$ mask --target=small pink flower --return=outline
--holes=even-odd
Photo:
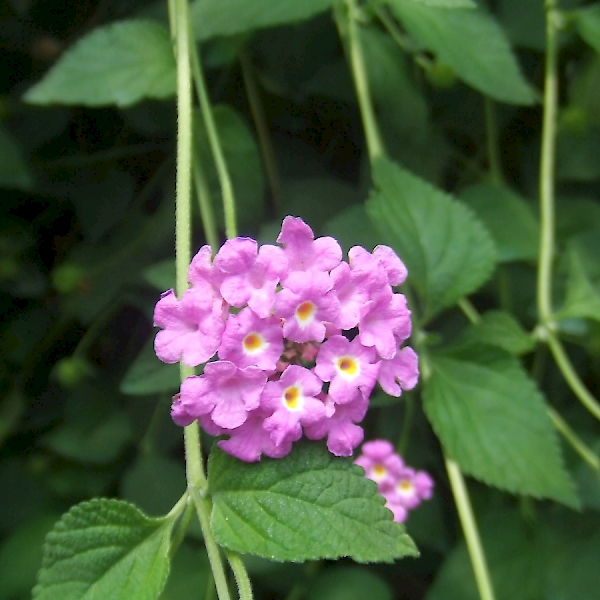
[[[397,351],[396,355],[391,360],[381,360],[379,370],[378,381],[384,391],[391,396],[398,397],[401,395],[403,390],[410,390],[414,388],[418,380],[419,375],[418,358],[413,349],[409,347],[404,347]]]
[[[219,361],[206,364],[203,375],[189,377],[182,382],[178,410],[196,418],[208,415],[216,426],[228,429],[233,429],[242,425],[245,421],[249,412],[259,406],[261,393],[266,382],[266,376],[261,369],[251,366],[241,369],[228,361]]]
[[[340,314],[336,324],[342,329],[348,330],[357,326],[359,321],[361,307],[369,300],[370,296],[368,289],[360,277],[355,274],[346,262],[341,262],[338,266],[333,269],[331,273],[331,279],[333,283],[333,288],[337,296],[340,303]]]
[[[283,334],[280,320],[275,317],[260,318],[248,307],[241,310],[237,315],[233,314],[229,316],[218,352],[219,357],[223,360],[229,360],[240,368],[254,365],[265,371],[275,371],[277,362],[283,351]]]
[[[366,477],[376,482],[380,491],[392,488],[396,482],[398,475],[404,466],[402,459],[395,453],[394,448],[391,443],[385,440],[374,440],[363,444],[362,453],[354,462],[365,470]]]
[[[344,404],[352,401],[359,390],[365,399],[369,396],[375,384],[379,370],[375,350],[361,345],[360,340],[356,338],[350,342],[345,337],[338,335],[330,338],[322,344],[316,359],[315,373],[325,382],[330,382],[328,394],[333,401],[339,404]]]
[[[265,420],[264,429],[270,432],[273,441],[277,446],[285,439],[298,440],[302,434],[302,426],[310,425],[322,419],[325,415],[325,408],[322,401],[316,397],[321,393],[322,383],[317,376],[309,370],[296,365],[289,365],[277,381],[266,382],[261,398],[261,406],[274,413]]]
[[[209,360],[216,354],[225,325],[220,302],[214,299],[210,286],[206,284],[187,290],[179,301],[172,290],[164,293],[154,309],[154,325],[163,328],[156,335],[154,347],[159,359],[167,363],[174,363],[180,360],[187,366],[196,366]]]
[[[297,271],[314,271],[321,272],[330,271],[340,263],[342,258],[342,251],[338,242],[333,237],[322,237],[315,240],[312,229],[300,218],[288,216],[283,220],[281,231],[276,241],[284,246],[284,251],[288,261],[288,274]]]
[[[277,295],[275,302],[275,315],[285,320],[283,327],[284,337],[295,342],[306,342],[313,341],[320,342],[324,339],[326,332],[326,323],[336,320],[339,314],[339,302],[336,296],[332,291],[332,283],[328,274],[319,272],[311,273],[294,272],[285,280],[285,286]]]

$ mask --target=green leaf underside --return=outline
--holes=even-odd
[[[383,506],[385,500],[376,492],[376,486],[364,476],[364,470],[352,464],[352,458],[336,458],[320,443],[298,443],[288,456],[282,459],[264,459],[258,463],[244,463],[214,447],[209,460],[209,482],[213,500],[212,527],[219,544],[233,550],[258,555],[272,560],[297,562],[327,558],[349,557],[358,562],[391,562],[396,558],[418,555],[416,547],[401,525],[392,521],[392,513]]]
[[[256,29],[271,27],[304,20],[326,10],[333,4],[333,0],[310,0],[294,1],[268,0],[197,0],[191,4],[191,15],[196,39],[203,40],[218,36],[224,36],[242,33]]]
[[[438,59],[452,68],[460,78],[473,87],[499,101],[517,104],[532,104],[535,99],[533,90],[523,76],[505,34],[493,17],[482,9],[458,8],[454,10],[417,3],[412,0],[388,0],[390,7],[407,31],[428,49],[436,54]]]
[[[492,235],[496,244],[499,262],[505,262],[521,260],[536,261],[539,244],[539,225],[530,206],[519,196],[506,188],[493,185],[478,184],[461,191],[460,200],[465,202],[478,216]]]
[[[500,348],[513,355],[519,355],[533,350],[535,343],[534,339],[525,331],[517,320],[509,313],[498,311],[489,311],[483,315],[480,323],[469,327],[464,334],[463,339],[472,343],[486,344]]]
[[[166,98],[174,95],[176,87],[176,67],[169,32],[161,25],[153,21],[132,20],[119,22],[95,30],[80,40],[61,57],[40,82],[31,88],[25,95],[25,101],[35,104],[49,104],[56,103],[92,106],[115,105],[125,108],[145,98]]]
[[[103,599],[118,600],[153,600],[158,597],[166,581],[169,570],[168,554],[173,520],[148,518],[131,504],[113,499],[96,499],[75,506],[67,512],[46,537],[42,567],[38,575],[38,584],[34,589],[33,596],[35,600],[87,600]]]
[[[457,461],[464,472],[490,485],[515,493],[556,500],[572,507],[578,507],[578,502],[572,482],[564,467],[556,434],[547,413],[544,400],[517,360],[499,350],[486,346],[470,346],[449,353],[431,356],[432,374],[424,389],[424,409],[446,452]]]
[[[478,289],[491,275],[495,265],[494,243],[489,234],[468,208],[445,193],[386,159],[380,159],[373,165],[373,173],[376,189],[371,195],[367,203],[367,212],[384,239],[394,248],[408,267],[410,280],[421,296],[425,306],[425,317],[431,317],[442,309],[451,306],[461,297]]]

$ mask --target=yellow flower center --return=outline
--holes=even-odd
[[[293,410],[297,408],[299,403],[300,397],[300,391],[297,386],[293,386],[286,389],[283,395],[283,399],[285,404],[288,409]]]
[[[264,344],[264,339],[259,334],[255,333],[249,333],[244,337],[243,342],[243,346],[245,351],[251,353],[257,352],[263,348]]]
[[[296,315],[297,319],[301,322],[305,322],[310,320],[313,316],[315,312],[316,308],[314,304],[310,301],[305,301],[298,306],[296,310]]]
[[[386,470],[384,466],[378,463],[372,467],[372,474],[378,478],[382,478],[386,474]]]
[[[411,481],[407,480],[400,480],[398,483],[398,487],[401,492],[407,493],[412,492],[413,488],[413,485]]]
[[[349,376],[353,376],[357,374],[359,369],[359,365],[355,359],[351,357],[340,357],[337,361],[337,368],[341,373]]]

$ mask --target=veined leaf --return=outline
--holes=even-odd
[[[74,506],[68,511],[46,537],[42,567],[38,575],[38,583],[32,595],[35,600],[89,600],[104,598],[112,600],[155,600],[159,595],[168,577],[170,536],[173,520],[165,518],[153,519],[147,517],[131,504],[113,499],[97,499]]]
[[[438,59],[452,68],[460,78],[473,87],[499,101],[517,104],[533,104],[535,100],[534,92],[523,76],[504,32],[492,16],[480,8],[459,8],[451,10],[437,6],[429,6],[409,0],[388,0],[390,7],[409,33],[428,49],[436,54]]]
[[[493,241],[486,230],[467,207],[447,194],[388,160],[380,159],[373,165],[373,173],[376,189],[371,195],[367,203],[367,211],[375,226],[407,265],[411,282],[421,297],[425,307],[425,317],[431,317],[442,309],[452,305],[461,297],[478,289],[490,277],[495,265],[495,254]]]
[[[176,87],[176,67],[169,33],[161,24],[152,21],[132,20],[119,22],[96,29],[84,37],[65,53],[43,78],[26,93],[24,98],[27,102],[44,105],[54,103],[91,106],[114,105],[125,108],[145,98],[166,98],[174,95]]]
[[[556,434],[547,413],[543,397],[516,359],[499,350],[484,346],[473,346],[431,356],[432,375],[424,384],[424,409],[447,454],[458,462],[464,472],[490,485],[515,493],[541,498],[549,498],[573,507],[579,506],[572,481],[564,467]]]
[[[371,481],[366,478],[362,469],[353,464],[352,459],[334,457],[321,443],[298,443],[290,454],[282,459],[264,459],[258,463],[244,463],[214,447],[209,460],[209,485],[213,499],[212,528],[220,545],[240,552],[253,554],[274,560],[298,562],[323,558],[351,557],[358,562],[391,562],[397,558],[417,555],[416,547],[401,524],[393,522],[391,512],[383,506],[384,501]]]

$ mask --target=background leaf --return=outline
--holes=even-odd
[[[556,435],[540,393],[515,359],[499,350],[483,346],[475,346],[431,356],[432,374],[424,386],[424,409],[447,454],[457,461],[464,472],[486,483],[514,493],[554,499],[572,507],[577,507],[578,503],[573,484],[564,467]]]
[[[572,12],[571,14],[574,20],[578,31],[583,40],[589,44],[596,52],[600,53],[600,5],[596,3]]]
[[[387,160],[381,159],[374,164],[373,173],[376,190],[371,194],[367,204],[367,211],[377,229],[407,265],[409,272],[409,280],[419,293],[425,306],[425,315],[430,317],[442,309],[452,305],[461,297],[474,291],[488,279],[494,267],[495,255],[492,238],[467,207],[425,181]]]
[[[460,78],[480,91],[502,102],[518,104],[532,104],[535,98],[533,90],[524,78],[504,33],[493,17],[481,8],[448,10],[440,7],[428,6],[409,0],[388,0],[390,7],[409,33],[428,49],[435,53],[438,59],[452,68]]]
[[[289,455],[280,460],[264,459],[258,463],[244,463],[214,447],[209,460],[209,485],[213,500],[212,527],[218,542],[227,548],[280,561],[300,561],[348,556],[358,562],[390,562],[397,558],[416,555],[416,548],[400,524],[393,522],[391,512],[383,506],[384,501],[361,468],[354,466],[351,459],[334,457],[321,443],[297,443]]]
[[[72,507],[55,526],[46,539],[43,562],[33,596],[35,600],[79,600],[95,598],[109,598],[113,600],[153,600],[158,597],[166,581],[169,570],[169,550],[172,519],[150,519],[132,505],[122,501],[103,499],[97,499]]]
[[[237,34],[256,29],[274,26],[303,20],[328,9],[332,4],[334,0],[302,0],[302,2],[282,2],[278,0],[254,0],[250,3],[246,0],[195,0],[191,6],[191,17],[193,22],[196,39],[203,40],[218,36]]]
[[[33,184],[33,179],[28,167],[22,155],[20,148],[6,128],[0,122],[0,187],[13,187],[25,189],[31,188]]]
[[[25,95],[25,101],[35,104],[47,104],[58,103],[75,105],[98,106],[114,104],[121,107],[129,106],[145,98],[165,98],[175,95],[176,69],[169,33],[162,25],[151,21],[132,20],[119,22],[94,30],[80,40],[62,56],[41,81],[32,87]]]

